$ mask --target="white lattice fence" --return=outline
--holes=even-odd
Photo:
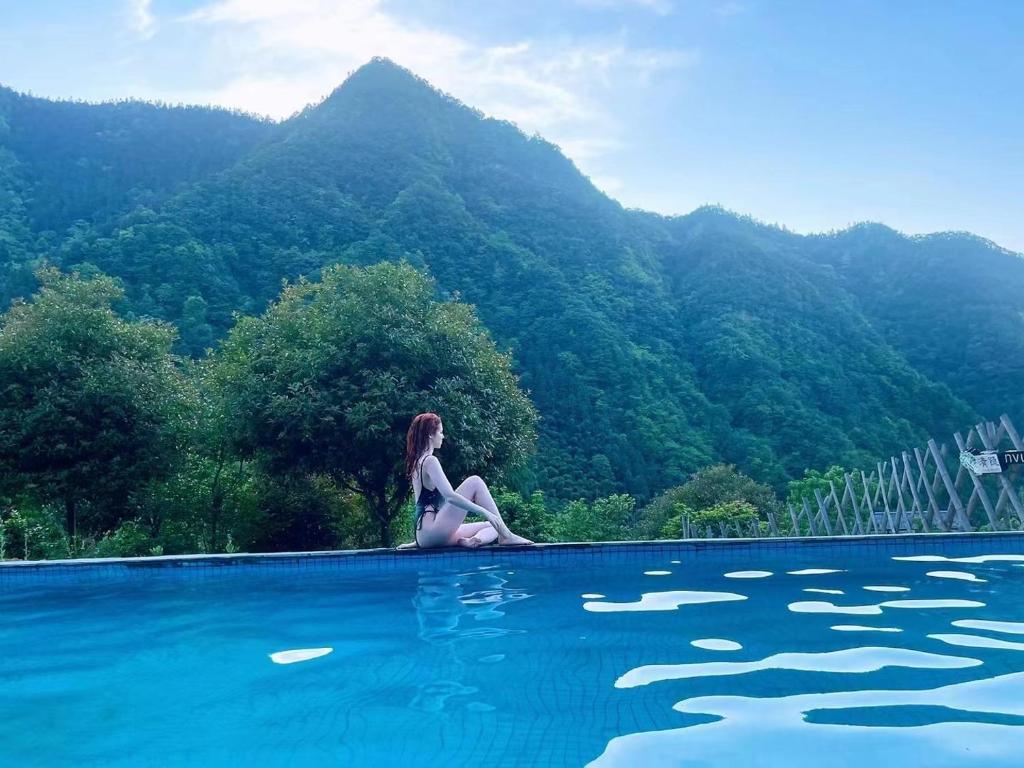
[[[937,444],[932,438],[925,445],[878,463],[872,471],[847,472],[840,483],[830,482],[828,492],[815,491],[814,498],[804,498],[799,505],[787,504],[788,520],[779,521],[769,512],[766,524],[719,524],[712,529],[694,530],[685,518],[682,525],[686,537],[747,537],[793,535],[820,536],[923,532],[1024,529],[1024,505],[1021,498],[1022,474],[1021,467],[1010,467],[999,473],[976,475],[961,463],[960,454],[966,451],[1024,450],[1020,436],[1007,415],[1002,415],[998,422],[983,422],[972,427],[965,438],[957,432],[952,443]]]

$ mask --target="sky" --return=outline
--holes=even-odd
[[[553,141],[597,186],[626,206],[675,215],[712,203],[803,233],[841,229],[859,221],[879,221],[909,234],[956,230],[972,232],[1024,253],[1024,2],[1012,0],[512,0],[38,0],[0,0],[0,84],[40,96],[97,101],[125,98],[222,105],[282,119],[325,96],[372,56],[386,56],[475,108]]]

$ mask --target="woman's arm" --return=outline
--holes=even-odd
[[[487,510],[468,499],[456,491],[451,485],[445,474],[437,457],[431,455],[424,460],[422,465],[433,481],[436,489],[440,492],[445,501],[470,512],[476,513],[489,519],[491,513]]]

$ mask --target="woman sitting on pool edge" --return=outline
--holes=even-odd
[[[414,418],[407,433],[406,470],[412,484],[416,500],[416,517],[414,529],[415,545],[424,548],[451,546],[477,547],[495,542],[504,545],[533,544],[530,540],[513,533],[504,522],[484,481],[478,476],[470,476],[456,489],[452,488],[434,452],[443,444],[444,434],[440,417],[433,413],[421,413]],[[484,516],[486,522],[464,523],[468,511]]]

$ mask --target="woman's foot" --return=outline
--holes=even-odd
[[[418,548],[418,544],[414,541],[415,542],[404,543],[395,548],[401,550],[408,549],[413,549]]]
[[[498,544],[503,546],[518,545],[529,545],[534,543],[534,542],[521,536],[514,534],[505,537],[499,536],[498,540]]]
[[[456,545],[463,547],[474,549],[482,545],[483,542],[476,536],[459,538]]]

